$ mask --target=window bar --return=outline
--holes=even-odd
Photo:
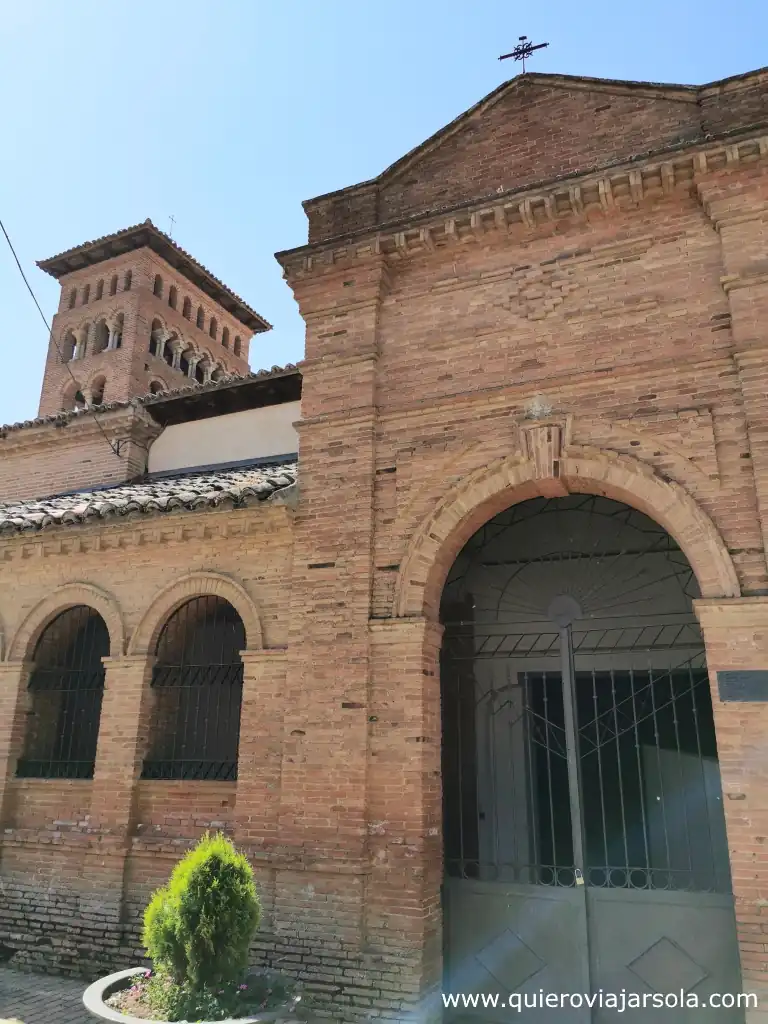
[[[721,890],[721,882],[718,876],[718,868],[714,852],[714,841],[711,816],[711,803],[707,790],[701,741],[698,708],[698,694],[701,683],[695,685],[694,680],[693,660],[690,659],[687,666],[692,697],[692,714],[698,759],[702,780],[702,787],[705,795],[708,842],[706,847],[709,852],[712,868],[712,875],[715,891],[730,891],[731,886],[730,877],[723,880],[726,884],[725,890]],[[709,693],[709,675],[704,669],[704,684],[708,696]]]
[[[633,716],[634,743],[640,792],[639,802],[642,825],[642,831],[645,860],[646,887],[653,889],[653,880],[651,859],[648,841],[648,826],[644,796],[643,773],[643,767],[640,752],[641,747],[637,713],[634,668],[629,668],[629,674]]]
[[[530,719],[532,715],[531,700],[531,679],[526,669],[523,673],[524,696],[523,698],[525,735],[523,739],[527,762],[527,772],[531,813],[531,823],[530,834],[532,839],[533,855],[533,874],[537,883],[542,885],[542,874],[540,860],[539,835],[539,810],[534,787],[533,734],[530,724]],[[556,866],[553,884],[557,884]]]
[[[685,888],[690,889],[694,888],[694,873],[691,849],[691,834],[688,813],[687,787],[685,785],[677,709],[679,699],[676,690],[676,675],[671,669],[669,674],[671,697],[671,708],[677,756],[678,769],[681,786],[684,831],[688,864],[688,883]],[[690,692],[692,703],[695,703],[696,695],[691,687]]]
[[[659,801],[661,806],[663,831],[667,866],[667,883],[664,888],[672,888],[672,870],[666,810],[666,800],[664,792],[660,751],[661,747],[656,704],[653,669],[649,658],[649,688],[652,710],[652,719],[654,732],[660,794]]]
[[[607,836],[607,822],[605,800],[605,794],[602,759],[602,746],[598,732],[599,708],[598,704],[596,672],[593,666],[591,671],[592,691],[595,731],[595,740],[598,774],[598,784],[600,795],[602,834],[604,857],[604,863],[606,868],[605,881],[606,886],[610,884],[609,869],[609,856]]]
[[[627,823],[624,793],[624,781],[621,769],[621,757],[620,734],[617,706],[615,678],[615,671],[611,667],[610,672],[612,703],[613,712],[618,782],[622,829],[622,840],[624,849],[625,867],[627,874],[627,881],[629,876],[630,859],[627,838]],[[609,881],[610,879],[610,865],[609,867]]]
[[[543,671],[541,675],[541,682],[543,694],[543,715],[545,762],[546,767],[550,841],[552,853],[553,869],[557,877],[558,853],[556,846],[556,834],[554,810],[554,800],[552,770],[552,753],[550,741],[550,717],[547,672]]]

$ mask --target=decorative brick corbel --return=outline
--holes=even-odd
[[[552,497],[563,496],[569,493],[560,473],[561,461],[570,442],[572,430],[572,416],[549,416],[545,418],[525,420],[519,423],[520,445],[521,453],[531,465],[533,478],[542,482],[542,493]]]

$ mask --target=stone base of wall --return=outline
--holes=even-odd
[[[91,980],[123,967],[144,962],[140,935],[145,892],[127,895],[125,900],[99,897],[63,883],[42,885],[0,875],[0,944],[13,952],[12,965]],[[252,946],[252,964],[277,969],[304,982],[313,1013],[338,1020],[361,1021],[375,1017],[393,1021],[412,1020],[415,1009],[425,1018],[420,979],[421,955],[419,950],[383,948],[338,939],[340,930],[329,917],[323,936],[319,938],[315,921],[303,929],[301,919],[274,921],[267,894],[266,929],[259,932]]]

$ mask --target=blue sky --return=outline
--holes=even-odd
[[[54,315],[59,286],[34,267],[34,261],[150,217],[165,231],[175,216],[174,238],[275,325],[250,347],[253,369],[300,359],[303,347],[302,321],[272,253],[307,240],[301,200],[372,177],[520,69],[496,56],[511,49],[520,33],[551,44],[529,66],[544,72],[697,84],[768,65],[768,4],[763,0],[647,0],[641,5],[592,0],[588,4],[469,0],[153,0],[8,0],[0,6],[0,79],[2,142],[0,165],[0,212],[45,312]],[[0,424],[35,416],[47,343],[46,332],[2,240],[0,251],[3,373],[0,377]]]

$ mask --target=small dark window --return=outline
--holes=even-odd
[[[104,280],[99,280],[97,284],[96,291],[95,299],[98,300],[102,299],[103,295],[104,285]]]
[[[183,308],[183,315],[186,319],[191,320],[191,301],[188,297],[184,299]]]
[[[156,275],[154,281],[153,290],[153,294],[157,297],[162,297],[163,291],[163,283],[162,279],[160,275]]]
[[[73,331],[69,330],[65,335],[61,349],[61,360],[65,363],[71,361],[75,356],[77,345],[77,341]]]
[[[142,772],[143,778],[229,781],[237,778],[237,768],[243,677],[241,653],[247,643],[241,618],[229,603],[215,596],[192,598],[175,611],[165,624],[158,640],[152,682],[154,705],[152,709],[148,753]]]
[[[235,356],[239,357],[242,353],[242,342],[240,337],[236,336],[234,340],[233,352]]]
[[[195,380],[199,383],[204,383],[205,379],[204,368],[198,363],[195,369]]]
[[[132,271],[128,270],[125,274],[124,281],[124,291],[130,291],[132,283]]]
[[[169,290],[168,301],[169,306],[173,309],[177,309],[177,290],[175,286],[171,286]]]
[[[209,330],[209,336],[214,340],[216,340],[218,332],[218,326],[216,318],[212,317],[210,321]]]
[[[91,405],[100,405],[104,403],[105,378],[99,378],[92,384],[91,391]]]
[[[230,333],[228,327],[224,327],[222,333],[222,345],[225,349],[229,349]]]
[[[189,373],[190,365],[186,352],[181,357],[179,363],[179,371],[187,377]]]
[[[162,381],[155,380],[150,383],[150,393],[154,395],[162,393],[166,390],[165,386]]]
[[[84,286],[82,296],[82,300],[81,304],[84,305],[88,304],[90,296],[90,285],[88,284]]]
[[[105,672],[102,660],[110,654],[110,640],[105,622],[97,612],[83,604],[67,609],[51,621],[40,636],[32,658],[34,666],[28,686],[31,697],[24,754],[17,764],[17,775],[23,777],[48,778],[93,778]]]
[[[70,292],[68,306],[69,309],[73,309],[75,307],[77,298],[77,288],[72,288]]]
[[[204,329],[204,312],[202,307],[198,307],[196,319],[196,325],[200,330]]]
[[[114,274],[112,278],[110,284],[110,295],[112,296],[116,295],[118,286],[118,275]]]
[[[124,316],[121,312],[118,316],[115,323],[114,346],[113,344],[114,349],[120,349],[122,345],[124,320]]]

